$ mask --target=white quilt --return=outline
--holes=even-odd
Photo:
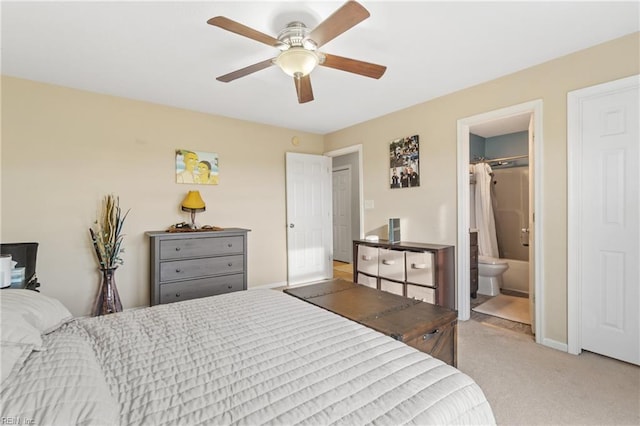
[[[310,425],[495,424],[491,409],[482,392],[472,379],[453,367],[368,328],[274,290],[251,290],[75,321],[45,337],[47,347],[78,345],[77,354],[70,356],[67,349],[61,352],[69,365],[77,363],[78,369],[58,371],[59,362],[52,361],[56,351],[34,352],[26,364],[2,392],[2,415],[34,418],[40,424],[65,424],[182,425],[205,424],[209,425],[306,424]],[[57,401],[49,394],[52,390],[68,398],[78,398],[74,408],[62,404],[59,416],[55,413]],[[85,347],[77,344],[80,339],[88,343]],[[25,388],[27,377],[31,389]]]

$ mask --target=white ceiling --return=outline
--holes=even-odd
[[[369,18],[323,46],[320,51],[388,66],[386,74],[377,80],[323,67],[316,68],[311,75],[315,101],[298,105],[293,80],[275,66],[229,83],[217,82],[215,77],[275,56],[278,50],[255,41],[206,24],[209,18],[221,15],[275,37],[288,21],[301,20],[311,29],[334,12],[344,2],[273,2],[219,1],[211,0],[204,2],[183,1],[31,2],[2,2],[2,74],[70,87],[321,134],[325,134],[571,53],[639,30],[639,2],[557,2],[361,1],[371,14]]]

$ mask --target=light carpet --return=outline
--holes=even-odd
[[[474,379],[481,387],[493,409],[498,425],[640,425],[640,367],[588,352],[576,356],[535,343],[531,336],[470,320],[458,322],[458,368]]]
[[[529,302],[528,298],[510,296],[508,295],[500,294],[496,296],[472,309],[473,311],[490,315],[525,324],[531,325],[529,309]]]

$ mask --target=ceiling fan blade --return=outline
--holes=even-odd
[[[305,103],[314,100],[310,79],[310,75],[308,73],[306,76],[300,77],[294,77],[294,81],[296,88],[299,103]]]
[[[275,46],[280,42],[275,38],[273,37],[251,28],[227,18],[222,16],[218,16],[208,20],[207,23],[211,25],[216,26],[229,31],[249,38],[270,46]]]
[[[216,80],[223,82],[229,82],[234,80],[248,75],[266,68],[273,65],[273,59],[269,59],[246,67],[232,72],[216,78]]]
[[[369,12],[361,5],[355,1],[349,1],[338,9],[330,16],[313,29],[309,35],[308,38],[314,41],[318,48],[328,42],[370,16]]]
[[[379,79],[386,72],[386,66],[379,65],[357,60],[334,55],[324,54],[325,58],[324,62],[319,65],[328,67],[365,76],[372,78]]]

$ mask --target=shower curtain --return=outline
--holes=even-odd
[[[492,169],[487,163],[479,163],[474,166],[474,175],[476,180],[475,191],[475,203],[476,225],[478,229],[478,245],[479,255],[498,258],[499,256],[494,215],[491,196],[492,175],[491,177]]]

